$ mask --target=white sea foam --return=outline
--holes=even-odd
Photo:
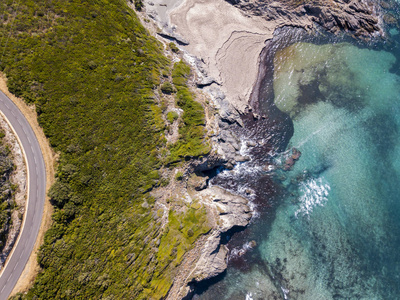
[[[308,216],[312,213],[313,209],[317,206],[324,206],[328,199],[329,192],[331,189],[330,185],[327,182],[324,177],[321,177],[316,179],[312,178],[302,183],[301,182],[300,191],[301,195],[299,199],[300,203],[300,207],[295,213],[296,218],[300,214],[304,216]]]
[[[247,147],[247,142],[249,142],[249,140],[242,140],[241,142],[241,146],[239,151],[240,155],[245,156],[249,154],[249,150],[250,150],[248,146]]]
[[[229,259],[236,258],[243,256],[245,254],[255,246],[256,245],[252,243],[254,242],[245,242],[241,247],[237,247],[232,249],[230,254]]]
[[[281,286],[281,289],[284,295],[284,299],[288,299],[288,296],[289,290],[284,288],[284,287]]]
[[[263,170],[262,166],[256,166],[252,165],[247,162],[240,162],[236,164],[232,170],[224,170],[220,173],[218,173],[220,177],[227,178],[234,176],[241,175],[262,174]]]

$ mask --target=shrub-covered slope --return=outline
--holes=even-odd
[[[158,299],[165,295],[171,285],[176,266],[181,259],[182,251],[190,248],[195,238],[207,231],[203,209],[190,208],[186,213],[170,212],[169,219],[174,237],[168,235],[169,225],[162,227],[159,216],[154,210],[154,201],[147,192],[158,184],[161,164],[207,153],[209,148],[204,145],[204,113],[185,85],[185,79],[177,85],[181,107],[185,110],[181,126],[179,144],[167,147],[163,133],[165,124],[154,90],[161,85],[161,75],[170,76],[171,63],[162,54],[162,46],[148,35],[126,3],[119,0],[29,0],[23,1],[5,0],[0,2],[0,68],[7,75],[10,91],[36,105],[40,123],[55,150],[61,154],[56,183],[48,192],[56,208],[53,216],[54,224],[45,236],[45,241],[39,252],[39,263],[43,268],[32,289],[24,297],[31,299]],[[171,248],[159,250],[160,246],[171,240],[176,243],[184,242],[177,251]],[[180,65],[184,70],[181,77],[188,76],[188,70]]]

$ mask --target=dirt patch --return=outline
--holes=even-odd
[[[28,106],[22,99],[18,98],[9,92],[7,86],[7,77],[2,73],[0,73],[0,90],[5,94],[16,104],[30,124],[39,142],[45,163],[46,167],[46,193],[50,186],[54,183],[55,177],[55,168],[57,160],[57,156],[51,148],[42,128],[38,124],[36,111],[34,105]],[[26,292],[32,285],[34,280],[40,269],[40,268],[37,262],[37,252],[44,239],[44,234],[51,224],[51,216],[53,212],[53,208],[49,201],[48,197],[46,196],[42,221],[39,233],[34,248],[22,274],[21,275],[11,295],[14,295],[19,292]]]

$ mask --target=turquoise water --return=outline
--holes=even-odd
[[[276,106],[291,115],[295,130],[289,145],[299,149],[303,155],[288,176],[288,180],[300,178],[293,183],[296,194],[281,206],[268,237],[260,246],[263,259],[273,263],[278,258],[282,261],[286,259],[281,282],[291,298],[296,299],[399,299],[400,256],[398,252],[400,227],[399,165],[400,153],[399,133],[400,119],[400,77],[388,72],[397,59],[388,52],[363,49],[347,44],[317,46],[309,44],[296,44],[277,54],[275,61],[274,89]]]
[[[274,175],[279,186],[286,190],[275,201],[273,214],[267,214],[248,228],[242,242],[252,239],[257,240],[257,246],[246,254],[242,263],[247,264],[246,268],[231,266],[221,280],[198,295],[194,299],[308,299],[400,299],[400,76],[396,75],[396,57],[389,52],[363,49],[347,43],[316,45],[308,43],[297,43],[276,53],[274,61],[274,77],[273,86],[276,106],[293,120],[294,132],[285,153],[275,155],[274,160],[279,165],[290,155],[293,147],[301,151],[301,156],[290,171],[277,170]]]

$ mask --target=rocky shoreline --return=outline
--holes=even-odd
[[[285,18],[289,21],[287,25],[295,25],[305,23],[305,19],[311,20],[314,24],[318,24],[326,30],[334,33],[338,33],[342,31],[346,31],[356,36],[362,36],[369,39],[372,33],[384,34],[379,25],[379,19],[377,12],[376,2],[355,0],[340,0],[326,1],[316,0],[311,2],[307,1],[298,1],[288,0],[284,1],[262,0],[252,0],[248,1],[238,0],[226,0],[250,16],[262,16],[267,22],[281,18]]]
[[[156,0],[144,2],[145,8],[141,16],[148,29],[166,43],[172,41],[177,43],[185,59],[192,65],[195,75],[193,84],[201,95],[204,91],[211,101],[207,108],[207,126],[212,144],[212,154],[189,164],[185,172],[185,181],[181,187],[189,197],[198,199],[213,214],[211,231],[199,239],[193,249],[186,253],[166,299],[176,299],[189,298],[195,284],[220,274],[226,269],[228,261],[228,248],[221,243],[221,236],[235,227],[246,227],[249,223],[253,214],[248,197],[232,193],[220,187],[209,184],[209,180],[219,167],[230,170],[239,164],[252,159],[252,152],[271,150],[271,143],[265,143],[264,138],[254,135],[257,127],[273,127],[258,105],[259,97],[268,97],[268,89],[264,89],[266,73],[274,71],[267,68],[268,53],[264,51],[273,39],[284,27],[297,28],[302,32],[311,33],[322,29],[332,33],[346,32],[352,36],[365,39],[375,36],[384,36],[379,7],[369,1],[347,0],[322,1],[316,0],[311,4],[305,1],[233,0]],[[293,152],[293,161],[301,154]],[[291,161],[287,165],[288,169],[295,162]],[[295,37],[286,43],[292,43],[296,41]],[[253,192],[249,190],[244,194],[249,195]],[[153,20],[149,26],[149,19]]]

